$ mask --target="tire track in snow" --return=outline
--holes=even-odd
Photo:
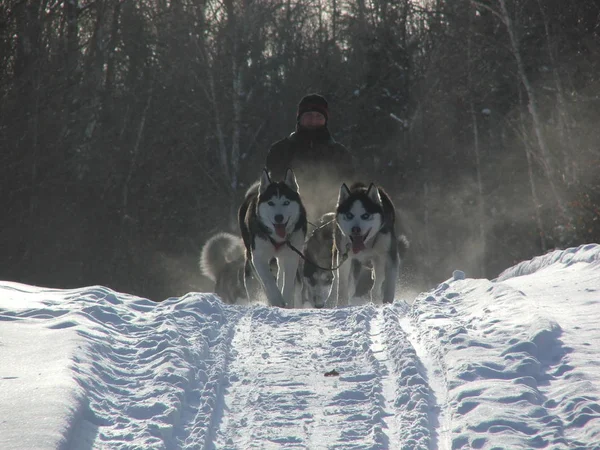
[[[451,432],[449,423],[448,396],[446,370],[441,359],[433,355],[426,346],[422,342],[416,327],[412,324],[410,319],[407,315],[403,315],[399,320],[399,324],[405,333],[408,341],[414,350],[422,368],[423,374],[427,381],[431,391],[429,416],[432,427],[432,437],[431,448],[439,450],[449,450],[452,448],[451,443]],[[406,311],[405,305],[402,309]]]
[[[180,449],[192,449],[205,448],[213,442],[215,425],[220,418],[223,405],[223,388],[228,371],[228,366],[231,359],[230,350],[236,327],[240,320],[240,311],[234,307],[222,304],[219,300],[219,304],[223,309],[225,314],[212,312],[203,308],[208,317],[196,316],[187,317],[187,326],[182,329],[184,335],[189,336],[191,355],[193,355],[194,370],[191,374],[192,386],[187,390],[187,394],[181,407],[180,418],[177,422],[175,438],[172,446],[167,448]],[[177,314],[177,319],[181,324],[189,313],[182,311]]]
[[[380,372],[381,380],[381,392],[383,400],[383,421],[387,430],[388,448],[392,449],[401,448],[397,428],[397,416],[394,412],[397,395],[397,375],[394,370],[388,351],[385,333],[385,319],[382,312],[378,311],[375,317],[371,320],[370,329],[370,333],[371,343],[370,348],[373,355],[381,366]]]
[[[391,423],[397,432],[397,436],[392,436],[399,445],[391,448],[399,448],[427,450],[438,449],[437,434],[438,416],[434,393],[428,379],[428,374],[423,363],[426,357],[411,341],[410,337],[402,325],[407,311],[406,305],[402,302],[397,302],[392,305],[386,305],[380,310],[382,335],[387,348],[388,360],[387,366],[395,378],[395,395],[387,398],[395,398],[391,410],[395,416]]]

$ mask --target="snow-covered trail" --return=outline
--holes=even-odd
[[[41,336],[53,333],[49,349],[60,354],[60,367],[64,367],[64,398],[77,398],[70,409],[55,402],[41,409],[62,411],[50,430],[64,449],[281,449],[389,449],[404,448],[428,450],[436,448],[436,408],[425,370],[400,324],[408,309],[404,302],[378,307],[370,305],[324,310],[289,310],[262,306],[229,306],[209,294],[192,294],[158,303],[117,293],[101,286],[66,291],[31,288],[31,292],[15,290],[14,286],[5,286],[0,310],[4,332],[17,326],[34,327]],[[3,353],[4,378],[17,388],[22,377],[15,371],[25,347],[18,350],[19,340],[4,338],[16,350]],[[9,429],[18,426],[19,415],[5,424]],[[45,371],[48,387],[57,384]],[[19,436],[12,436],[11,446]],[[10,310],[1,306],[16,305]]]
[[[462,272],[415,298],[383,306],[366,305],[324,310],[288,310],[257,305],[247,306],[224,305],[214,294],[193,293],[158,303],[96,286],[67,290],[41,288],[0,281],[0,413],[0,448],[14,450],[102,450],[331,449],[430,450],[542,448],[600,450],[600,322],[600,245],[592,244],[553,253],[513,266],[494,280],[465,278]]]
[[[400,328],[398,317],[403,307],[388,306],[382,309],[368,306],[333,310],[294,311],[260,307],[250,309],[238,324],[231,346],[231,361],[228,366],[228,375],[214,447],[221,449],[277,449],[281,448],[312,449],[382,449],[403,448],[430,449],[432,431],[429,422],[431,397],[416,357]],[[324,376],[334,370],[340,375]]]

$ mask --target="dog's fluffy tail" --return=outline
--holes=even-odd
[[[218,274],[224,269],[227,264],[239,258],[243,257],[244,253],[244,247],[241,238],[230,233],[224,232],[220,232],[209,239],[202,248],[199,261],[199,267],[202,274],[212,280],[216,282]]]
[[[397,243],[398,253],[402,259],[406,254],[408,250],[410,245],[408,240],[406,236],[402,234],[403,235],[401,235],[397,237],[398,245]]]

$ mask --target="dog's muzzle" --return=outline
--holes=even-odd
[[[358,253],[366,248],[365,246],[365,242],[371,230],[369,230],[363,235],[354,233],[349,236],[352,243],[352,250],[354,254]],[[356,227],[357,228],[360,233],[360,228]],[[353,230],[354,231],[354,227]]]
[[[309,303],[318,309],[324,308],[331,289],[331,283],[325,283],[317,281],[314,284],[309,281],[309,278],[305,278],[304,280],[302,292],[303,294],[303,302]]]

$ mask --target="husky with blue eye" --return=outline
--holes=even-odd
[[[338,267],[328,303],[340,306],[347,305],[350,298],[354,297],[357,283],[353,266],[357,262],[366,267],[372,267],[373,285],[371,289],[371,300],[376,304],[393,303],[401,262],[401,258],[408,246],[408,242],[404,236],[397,237],[396,226],[396,211],[391,199],[383,189],[371,183],[368,187],[361,183],[356,183],[349,188],[343,183],[340,189],[335,214],[334,251],[333,266]],[[337,296],[337,303],[332,297]]]
[[[243,202],[238,211],[238,222],[245,249],[244,282],[249,302],[256,300],[259,293],[258,281],[262,287],[270,305],[281,307],[301,307],[300,289],[296,289],[297,273],[299,262],[299,255],[291,248],[302,249],[307,231],[307,221],[306,212],[299,195],[299,189],[293,170],[287,169],[284,180],[276,182],[271,180],[267,171],[263,170],[259,183],[249,189]],[[278,268],[276,280],[270,269],[270,262],[276,258]]]

